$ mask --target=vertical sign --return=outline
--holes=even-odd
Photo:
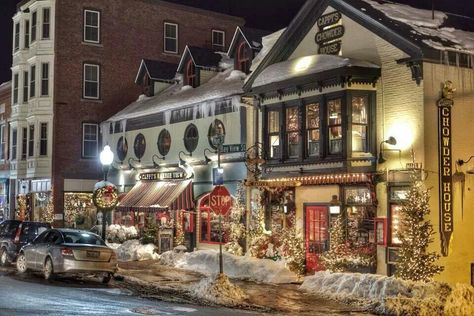
[[[451,117],[453,103],[452,96],[453,91],[451,82],[447,81],[443,90],[443,96],[438,102],[438,139],[439,161],[439,200],[440,206],[439,210],[440,222],[441,252],[443,256],[448,256],[449,250],[449,245],[452,235],[454,229],[453,224],[453,204],[452,181],[452,157],[451,144],[452,140]]]
[[[319,46],[318,50],[318,54],[327,54],[338,55],[341,49],[341,42],[340,38],[344,35],[344,26],[338,24],[342,18],[342,14],[337,11],[321,16],[317,21],[317,23],[319,30],[315,36],[315,43]]]

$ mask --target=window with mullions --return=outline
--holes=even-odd
[[[100,41],[100,12],[98,11],[88,10],[84,10],[84,42],[99,43]]]
[[[351,101],[352,113],[352,152],[368,152],[368,136],[367,138],[368,130],[368,96],[353,96]]]
[[[28,127],[27,129],[26,127],[22,129],[22,141],[21,154],[21,158],[22,160],[26,160],[27,156],[28,144]]]
[[[297,158],[299,155],[299,145],[300,141],[299,136],[299,131],[300,127],[299,120],[299,114],[298,107],[292,107],[286,109],[286,132],[287,152],[288,158]]]
[[[333,155],[342,154],[342,104],[341,99],[334,99],[327,102],[327,118],[329,135],[328,150],[328,154]]]
[[[281,153],[280,148],[280,111],[268,111],[268,136],[269,152],[270,158],[279,158]]]
[[[24,25],[25,25],[24,42],[24,46],[25,48],[29,48],[30,36],[30,24],[29,20],[25,20]]]
[[[20,74],[16,73],[13,78],[13,105],[18,104],[18,98],[19,80],[19,75]]]
[[[36,74],[36,66],[34,65],[32,65],[30,71],[30,98],[36,97],[35,96],[35,92],[36,86],[35,82]]]
[[[48,124],[46,123],[41,123],[40,136],[40,156],[46,156],[47,154],[47,148],[48,130]]]
[[[1,125],[0,126],[0,159],[3,160],[5,159],[5,142],[6,144],[5,137],[5,125],[3,124]]]
[[[89,99],[99,99],[99,95],[100,73],[100,66],[93,64],[84,64],[83,85],[83,97]]]
[[[28,79],[28,71],[24,71],[23,74],[23,103],[27,103],[29,98],[28,95],[29,82]]]
[[[164,51],[168,53],[178,53],[178,24],[170,23],[166,23],[165,21],[164,26]]]
[[[31,26],[31,43],[35,42],[36,40],[37,21],[37,13],[35,10],[33,13],[32,11]]]
[[[42,63],[41,74],[41,96],[48,96],[49,94],[49,64],[47,63]]]
[[[50,37],[50,8],[43,8],[43,15],[42,34],[42,39],[49,39]]]
[[[12,160],[16,160],[17,158],[17,128],[13,128],[12,131],[12,139],[11,154],[11,158]]]
[[[98,124],[88,123],[83,123],[83,130],[82,153],[83,158],[96,158],[98,155]]]
[[[236,68],[241,71],[247,74],[250,70],[251,58],[251,52],[250,48],[247,43],[244,40],[239,46],[237,52],[237,63]]]
[[[15,23],[14,28],[14,50],[15,52],[19,50],[20,36],[20,25],[19,23]]]
[[[30,125],[29,126],[28,143],[28,157],[33,157],[34,155],[34,131],[35,129],[33,124],[32,124]]]
[[[307,152],[308,156],[313,157],[320,156],[320,103],[312,103],[306,105],[306,114],[307,148]]]
[[[194,88],[195,87],[197,86],[197,81],[196,68],[192,59],[190,59],[187,64],[186,68],[185,79],[185,84],[190,86]]]
[[[225,44],[225,33],[224,31],[216,30],[212,30],[212,45],[214,49],[224,50]]]

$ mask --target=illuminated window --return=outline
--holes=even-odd
[[[352,104],[352,152],[368,152],[368,136],[367,138],[368,130],[368,96],[353,96],[351,104]]]
[[[319,103],[314,103],[306,105],[306,119],[307,141],[307,148],[308,156],[320,156],[320,107]]]
[[[268,132],[269,146],[269,150],[270,158],[279,158],[281,153],[280,152],[280,111],[268,111]]]
[[[398,237],[398,235],[400,228],[400,214],[402,207],[402,206],[394,204],[393,203],[390,207],[390,230],[391,244],[398,245],[402,243]]]
[[[329,154],[333,155],[342,153],[342,118],[341,103],[341,99],[335,99],[327,101],[327,109],[329,137],[329,146],[328,150]]]
[[[218,216],[210,209],[209,204],[209,195],[205,196],[200,203],[199,213],[200,225],[200,242],[205,243],[219,243],[220,239],[220,235],[219,224]],[[223,232],[222,243],[225,244],[227,240],[228,233]]]
[[[286,140],[288,145],[287,149],[289,158],[297,158],[299,155],[299,141],[300,143],[299,134],[299,114],[298,107],[292,107],[286,109],[286,133],[287,137]]]

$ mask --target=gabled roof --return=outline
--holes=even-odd
[[[456,38],[452,35],[451,40],[447,34],[450,30],[449,26],[456,26],[467,31],[474,31],[474,24],[471,18],[455,16],[439,12],[435,14],[441,14],[446,19],[436,28],[421,28],[416,26],[415,17],[404,19],[394,15],[390,15],[390,10],[383,10],[382,5],[391,5],[408,8],[405,12],[414,14],[415,10],[422,11],[407,6],[379,1],[363,0],[308,0],[297,14],[288,27],[249,78],[244,87],[244,91],[249,91],[256,77],[268,66],[288,59],[299,44],[311,29],[328,6],[330,6],[398,48],[410,56],[410,60],[428,60],[432,62],[440,62],[440,53],[451,50],[461,52],[460,45],[455,42]],[[465,63],[469,63],[469,56],[465,54],[457,58]],[[474,46],[467,52],[474,54]],[[456,55],[450,56],[448,53],[448,58],[456,59]]]
[[[174,78],[176,74],[177,64],[169,63],[161,61],[146,59],[142,59],[135,81],[136,84],[141,84],[143,79],[144,74],[146,73],[150,79],[157,81],[172,83],[176,81]]]
[[[219,63],[221,60],[221,55],[210,49],[192,46],[187,45],[184,50],[179,63],[177,70],[178,73],[183,73],[184,63],[188,56],[193,60],[195,66],[201,68],[214,69],[218,69]]]
[[[252,49],[256,50],[260,50],[262,47],[262,38],[272,32],[246,27],[242,27],[238,26],[235,31],[230,45],[228,50],[227,55],[230,56],[235,52],[236,46],[240,41],[241,37],[245,40]]]

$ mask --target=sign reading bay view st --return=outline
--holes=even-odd
[[[448,256],[449,250],[449,245],[454,228],[453,225],[453,203],[452,180],[452,153],[451,146],[452,140],[451,119],[452,107],[454,103],[452,99],[452,83],[447,81],[443,90],[443,97],[438,102],[438,139],[439,161],[439,181],[440,225],[441,247],[441,252],[443,256]]]
[[[344,34],[344,26],[338,24],[342,17],[341,13],[337,11],[321,16],[318,20],[317,23],[319,30],[315,37],[315,42],[319,45],[318,54],[328,54],[335,55],[339,54],[341,47],[341,41],[339,40]]]

